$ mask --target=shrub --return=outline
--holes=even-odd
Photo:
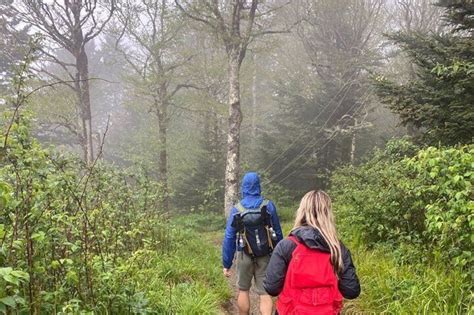
[[[24,120],[20,119],[21,124],[13,124],[6,146],[0,153],[0,279],[0,313],[25,312],[38,313],[97,313],[128,314],[135,313],[172,314],[199,314],[216,313],[219,305],[227,295],[226,282],[221,274],[219,254],[215,247],[201,240],[198,232],[174,223],[160,211],[163,193],[160,185],[149,178],[143,171],[135,169],[120,171],[98,161],[94,166],[87,166],[77,159],[60,155],[41,147],[29,134]],[[208,268],[210,260],[216,268]]]
[[[412,185],[407,185],[406,189],[410,191],[419,201],[419,205],[424,208],[425,220],[425,235],[429,242],[435,245],[435,248],[452,260],[455,266],[472,267],[474,260],[472,250],[474,243],[472,232],[474,225],[474,193],[473,189],[474,175],[474,145],[456,148],[440,149],[432,147],[420,151],[416,157],[403,161],[411,175],[414,179]]]
[[[437,148],[431,147],[421,150],[414,156],[406,156],[396,149],[397,143],[391,142],[385,151],[377,151],[372,159],[358,167],[348,166],[337,171],[332,178],[332,194],[335,200],[338,222],[342,231],[352,238],[359,238],[369,246],[380,243],[402,246],[407,252],[404,258],[431,260],[435,259],[449,265],[460,267],[466,270],[473,267],[472,240],[471,232],[474,225],[472,184],[474,177],[474,145],[451,148]]]

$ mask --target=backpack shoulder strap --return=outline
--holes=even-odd
[[[297,245],[297,246],[301,244],[301,242],[293,235],[289,235],[291,236],[288,236],[289,241],[290,240]]]
[[[248,210],[248,209],[244,207],[241,203],[242,202],[240,202],[236,204],[235,207],[240,213],[242,213]],[[260,203],[259,210],[260,210],[264,207],[268,205],[270,201],[268,199],[264,199],[261,204]]]
[[[239,203],[235,205],[235,208],[241,213],[245,212],[247,209],[244,207],[243,206],[240,201]]]
[[[304,243],[299,240],[296,236],[292,235],[288,236],[289,241],[290,240],[296,245],[295,249],[291,252],[291,257],[295,257],[295,255],[298,255],[302,252],[300,251],[304,251],[308,248],[304,245]]]
[[[268,206],[268,205],[270,201],[268,199],[264,199],[260,205],[259,209],[261,210],[263,207]]]

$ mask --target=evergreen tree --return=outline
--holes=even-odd
[[[29,46],[28,45],[29,38],[28,31],[29,27],[25,25],[21,25],[20,22],[13,9],[13,0],[5,0],[0,3],[0,49],[2,52],[0,59],[0,86],[6,86],[13,75],[13,66],[19,62],[22,58]]]
[[[399,32],[388,36],[410,57],[415,66],[415,77],[402,85],[383,78],[377,78],[375,82],[378,94],[383,102],[389,105],[392,110],[399,114],[404,125],[412,124],[419,129],[422,141],[429,144],[445,144],[470,143],[474,134],[474,64],[473,60],[474,50],[473,30],[474,26],[474,2],[467,0],[458,1],[444,0],[437,4],[445,10],[444,17],[451,31],[441,35],[429,34],[418,32]]]
[[[370,107],[371,89],[369,85],[368,74],[380,64],[381,56],[379,52],[381,23],[383,16],[383,1],[378,0],[364,1],[339,0],[335,1],[310,0],[294,5],[291,15],[297,22],[296,37],[287,39],[287,43],[276,53],[279,68],[287,68],[274,77],[274,96],[278,110],[273,110],[273,130],[262,136],[262,159],[266,160],[262,164],[271,184],[281,184],[288,189],[305,191],[310,187],[326,187],[329,173],[341,163],[354,163],[355,152],[359,146],[358,138],[363,126],[367,125],[364,120]]]

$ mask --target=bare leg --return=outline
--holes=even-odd
[[[262,315],[271,315],[272,313],[273,307],[273,303],[272,299],[270,295],[260,295],[260,311]]]
[[[250,308],[250,304],[249,291],[245,291],[239,290],[237,302],[239,310],[239,315],[249,315]]]

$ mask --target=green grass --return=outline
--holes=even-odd
[[[281,223],[284,224],[288,224],[293,223],[295,214],[298,207],[297,205],[293,206],[278,207],[277,212]]]
[[[132,313],[153,314],[219,314],[223,305],[231,296],[231,291],[226,280],[222,274],[220,249],[213,240],[218,231],[222,231],[222,225],[223,217],[198,215],[193,214],[172,218],[169,226],[171,238],[170,250],[166,252],[159,252],[151,249],[147,249],[136,252],[128,261],[123,264],[124,268],[115,281],[119,285],[127,286],[127,290],[130,292],[128,304]]]
[[[192,214],[173,218],[172,221],[173,229],[179,231],[175,250],[168,255],[157,257],[153,260],[147,259],[150,270],[143,269],[143,276],[148,278],[150,274],[157,274],[153,281],[142,279],[141,283],[147,283],[148,292],[147,297],[149,305],[153,305],[158,313],[189,314],[217,314],[223,305],[231,296],[230,288],[221,273],[220,241],[224,232],[225,219],[219,214]],[[349,244],[361,283],[362,293],[358,299],[345,302],[344,314],[474,314],[472,303],[473,297],[460,273],[454,270],[448,270],[438,264],[430,266],[419,263],[404,264],[386,247],[368,249],[357,243]],[[292,227],[294,213],[297,207],[283,207],[278,209],[284,235],[288,234]]]
[[[181,229],[188,229],[194,231],[198,233],[203,233],[220,231],[224,231],[226,222],[225,218],[223,214],[211,213],[205,213],[197,212],[192,214],[180,215],[172,218],[173,225]]]
[[[346,303],[345,314],[468,314],[472,314],[472,293],[467,289],[460,272],[449,270],[438,265],[428,266],[421,264],[400,265],[388,249],[382,248],[369,250],[362,247],[351,249],[361,283],[362,293],[358,299]]]

